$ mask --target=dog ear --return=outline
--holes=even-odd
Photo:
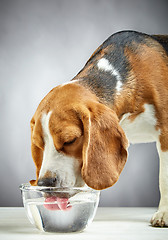
[[[40,121],[39,119],[35,124],[34,118],[33,117],[30,124],[31,128],[31,147],[32,157],[36,167],[36,180],[32,180],[31,179],[30,184],[34,186],[37,185],[39,174],[41,168],[43,156],[44,144],[42,136],[42,131]]]
[[[83,123],[84,132],[83,155],[83,166],[81,172],[83,178],[87,185],[94,189],[101,190],[112,186],[118,179],[121,172],[122,171],[127,159],[127,152],[128,142],[124,132],[120,126],[119,121],[115,113],[109,108],[102,104],[92,102],[88,108],[82,110],[82,117],[81,119]]]

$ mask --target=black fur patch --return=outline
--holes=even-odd
[[[167,36],[165,35],[152,35],[151,37],[153,38],[160,43],[165,50],[168,56],[168,34]]]
[[[118,71],[121,77],[122,84],[124,84],[127,80],[128,75],[131,68],[128,58],[125,51],[127,49],[132,52],[135,53],[140,50],[141,45],[146,45],[151,47],[152,37],[146,34],[134,31],[123,31],[114,34],[107,39],[94,53],[88,61],[84,67],[77,75],[74,79],[81,79],[81,84],[85,85],[91,88],[93,92],[95,92],[97,96],[101,99],[103,99],[107,102],[112,101],[113,95],[116,91],[116,87],[117,81],[116,76],[112,75],[111,72],[105,71],[98,69],[97,62],[98,64],[99,59],[104,58],[108,60],[110,64],[114,67],[114,69]],[[86,71],[86,75],[83,74],[84,69]]]

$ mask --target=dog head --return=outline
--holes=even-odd
[[[80,187],[86,184],[92,188],[97,189],[104,189],[113,185],[118,179],[127,159],[127,149],[128,143],[125,135],[122,129],[119,125],[119,121],[115,112],[105,105],[99,102],[99,99],[90,91],[79,84],[72,82],[68,84],[54,88],[40,103],[31,121],[31,143],[32,155],[36,168],[36,175],[37,179],[29,182],[33,185],[38,185],[62,187]]]

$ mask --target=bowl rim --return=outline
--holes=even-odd
[[[23,191],[44,191],[61,192],[77,191],[84,192],[91,192],[96,193],[100,192],[100,190],[96,190],[91,188],[86,185],[83,187],[62,187],[62,188],[46,186],[33,186],[29,184],[31,183],[22,183],[19,187],[20,190]]]

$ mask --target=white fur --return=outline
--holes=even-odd
[[[59,153],[56,149],[54,145],[52,136],[49,129],[49,120],[51,115],[51,111],[47,114],[43,114],[41,121],[43,131],[45,146],[43,154],[43,160],[39,176],[39,178],[43,178],[47,171],[51,171],[52,175],[51,177],[58,177],[59,181],[56,182],[56,186],[59,187],[71,187],[79,185],[81,186],[80,172],[79,163],[75,158],[69,157],[63,154]]]
[[[124,114],[121,120],[120,119],[120,124],[124,131],[130,143],[144,143],[157,141],[160,132],[155,130],[157,129],[155,127],[157,122],[155,116],[155,112],[154,108],[152,104],[145,104],[144,106],[145,110],[144,112],[140,114],[132,121],[128,117],[132,115],[130,113]]]
[[[60,85],[62,87],[66,85],[72,84],[78,82],[80,80],[76,79],[78,80],[74,80],[66,82]]]
[[[107,72],[109,71],[112,75],[116,77],[117,81],[116,87],[116,91],[119,92],[121,91],[122,84],[121,79],[120,73],[114,68],[112,64],[110,64],[108,60],[106,58],[102,58],[99,60],[98,61],[97,65],[100,70],[107,71]]]
[[[137,143],[154,142],[154,140],[157,144],[157,148],[160,160],[160,161],[159,184],[161,196],[160,202],[158,210],[153,216],[151,220],[152,224],[155,225],[160,225],[160,226],[164,225],[168,226],[168,151],[164,153],[161,149],[159,139],[160,132],[159,130],[157,131],[155,127],[157,123],[154,106],[150,104],[145,104],[144,107],[145,107],[145,111],[135,118],[133,121],[129,120],[130,113],[125,114],[122,118],[120,122],[120,124],[125,132],[126,135],[130,143]]]
[[[158,210],[153,216],[151,220],[151,221],[153,225],[157,224],[161,225],[166,224],[164,225],[168,226],[168,152],[163,152],[161,149],[160,143],[158,140],[157,144],[157,148],[160,160],[159,180],[160,196],[160,201]]]

